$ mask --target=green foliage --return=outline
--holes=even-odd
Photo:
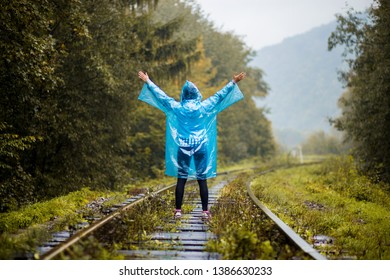
[[[17,257],[39,257],[36,251],[37,247],[48,240],[53,232],[74,229],[80,222],[85,222],[86,217],[98,217],[102,215],[102,210],[106,208],[111,208],[113,204],[121,204],[129,195],[133,195],[143,192],[153,191],[165,185],[161,179],[159,182],[155,181],[144,182],[125,186],[123,192],[109,192],[93,191],[86,188],[69,194],[65,196],[59,197],[43,202],[39,202],[8,213],[0,213],[0,253],[0,259],[13,259]],[[105,198],[100,207],[90,207],[97,201],[101,200],[101,198]],[[151,184],[155,187],[150,188]],[[173,182],[166,182],[170,184]]]
[[[332,245],[317,249],[323,250],[329,258],[390,259],[390,252],[387,243],[390,227],[389,218],[390,204],[389,185],[382,183],[378,184],[371,181],[366,177],[359,174],[351,157],[335,157],[316,165],[280,170],[257,178],[252,184],[255,194],[263,202],[284,221],[309,242],[313,242],[313,235],[323,235],[330,236],[335,241]]]
[[[0,88],[1,94],[0,127],[0,176],[1,212],[10,211],[27,204],[75,191],[87,186],[93,189],[115,189],[133,179],[162,176],[164,157],[164,119],[160,112],[136,100],[143,83],[136,78],[137,70],[146,70],[153,79],[164,87],[173,88],[191,74],[191,67],[201,59],[208,64],[204,83],[207,89],[222,85],[236,71],[245,71],[250,75],[241,86],[248,98],[235,109],[221,116],[221,142],[221,153],[227,160],[238,160],[250,156],[269,156],[274,149],[268,120],[264,117],[262,109],[257,109],[251,97],[265,94],[266,90],[261,71],[247,66],[251,53],[239,38],[232,34],[219,34],[193,5],[178,1],[161,1],[159,8],[155,9],[158,1],[120,1],[43,0],[38,2],[20,0],[3,2],[0,17]],[[231,145],[230,139],[236,139],[239,149]],[[237,119],[245,122],[246,126],[240,125]],[[224,51],[217,49],[224,45]],[[162,13],[171,15],[165,18]],[[205,29],[204,38],[200,39]],[[181,36],[188,31],[188,36]]]
[[[2,33],[0,44],[1,55],[0,72],[1,109],[0,113],[1,131],[1,183],[1,211],[11,210],[35,200],[61,195],[81,188],[86,185],[92,188],[115,188],[128,180],[129,176],[138,177],[148,174],[158,175],[164,158],[155,159],[153,153],[162,154],[163,144],[153,151],[143,137],[138,137],[137,133],[143,133],[151,120],[160,126],[158,114],[153,114],[146,118],[138,106],[137,97],[141,84],[136,77],[137,70],[144,67],[156,75],[167,78],[188,70],[189,63],[197,58],[193,42],[171,38],[181,24],[177,21],[162,25],[153,23],[149,17],[158,1],[42,1],[38,4],[28,1],[5,1],[2,5],[0,29]],[[160,141],[152,127],[150,138]],[[132,157],[136,152],[138,157]]]
[[[30,150],[35,142],[42,140],[37,137],[31,136],[21,137],[18,135],[12,133],[12,129],[4,123],[0,123],[0,178],[2,178],[0,188],[0,212],[16,209],[27,202],[34,200],[33,193],[34,187],[31,181],[31,177],[23,168],[20,161],[23,154]]]
[[[278,230],[273,222],[265,216],[265,215],[250,199],[246,192],[246,188],[245,184],[248,179],[247,174],[243,174],[225,187],[217,203],[211,209],[213,217],[210,224],[212,232],[219,236],[219,239],[215,241],[209,241],[207,245],[209,250],[221,253],[224,259],[279,259],[304,258],[294,247],[286,245],[287,241]]]
[[[31,226],[48,222],[60,217],[66,220],[72,219],[72,216],[80,216],[75,210],[79,210],[83,207],[90,201],[103,195],[103,193],[97,192],[93,192],[88,189],[82,189],[82,190],[71,193],[66,196],[60,197],[44,202],[39,202],[29,206],[27,206],[20,210],[7,213],[0,213],[0,233],[15,233],[20,229],[25,229]]]
[[[275,145],[271,129],[271,124],[264,114],[264,110],[256,107],[251,96],[246,96],[245,99],[234,105],[234,107],[228,109],[220,114],[219,119],[219,142],[221,147],[220,149],[222,158],[228,161],[236,162],[245,158],[257,156],[267,160],[275,154]],[[241,88],[245,95],[251,89],[245,89],[244,81]]]
[[[26,258],[26,256],[33,258],[37,246],[41,243],[50,238],[50,234],[47,230],[40,227],[32,227],[22,233],[17,235],[12,234],[0,233],[0,259],[5,260],[15,259],[20,258]]]
[[[66,253],[61,253],[58,259],[63,260],[123,260],[124,258],[116,253],[116,247],[107,248],[102,245],[97,239],[91,236],[84,240],[83,240],[76,244],[72,246],[72,248],[67,250]]]
[[[41,106],[40,100],[47,98],[48,92],[54,89],[61,80],[55,72],[60,55],[56,50],[55,41],[50,33],[51,18],[55,11],[55,7],[51,1],[43,1],[39,4],[31,3],[31,1],[18,0],[16,1],[3,1],[0,16],[0,31],[2,35],[0,39],[0,89],[1,95],[0,99],[1,147],[1,171],[0,175],[1,201],[0,211],[12,210],[34,199],[35,188],[34,184],[31,164],[25,164],[25,158],[30,154],[34,156],[33,150],[43,141],[42,134],[38,133],[37,123],[33,121],[39,113]]]
[[[136,205],[127,211],[123,212],[118,216],[95,231],[91,236],[72,246],[59,256],[59,259],[120,259],[124,256],[118,256],[115,251],[121,249],[137,249],[137,246],[145,241],[150,241],[150,234],[155,231],[157,227],[161,227],[166,226],[167,222],[172,216],[173,197],[172,192],[162,196],[150,196],[141,203]]]
[[[390,35],[388,31],[390,27],[390,5],[388,1],[382,0],[376,0],[366,15],[351,11],[346,17],[338,16],[339,26],[329,39],[329,48],[333,49],[337,45],[345,45],[345,55],[350,68],[347,72],[342,73],[342,78],[348,87],[348,91],[339,99],[343,111],[342,116],[333,121],[338,129],[346,132],[347,140],[353,145],[353,153],[359,165],[360,169],[379,179],[389,182],[390,178],[390,135],[389,98],[390,84],[389,73],[390,65],[388,59],[390,52]],[[355,55],[355,59],[346,56],[351,53]]]
[[[357,200],[365,201],[375,203],[386,207],[390,206],[386,191],[390,191],[388,184],[384,183],[375,183],[368,177],[360,174],[354,162],[352,157],[337,157],[331,160],[325,161],[320,170],[320,174],[326,175],[328,176],[327,181],[331,186],[335,190]]]
[[[302,145],[302,149],[304,154],[313,154],[320,155],[335,154],[339,154],[343,153],[347,151],[347,145],[343,145],[342,140],[335,136],[324,134],[326,133],[322,131],[317,131],[319,132],[312,133],[305,141]]]
[[[90,207],[86,207],[88,203],[102,197],[111,197],[104,205],[112,203],[116,200],[112,193],[107,193],[92,191],[88,189],[84,189],[44,202],[39,202],[8,213],[0,213],[0,243],[2,244],[0,248],[0,259],[11,259],[28,256],[37,258],[36,251],[38,246],[49,239],[51,233],[74,228],[79,222],[85,222],[84,217],[90,214],[96,215],[101,213],[89,213],[92,211]]]
[[[224,251],[224,258],[233,260],[240,259],[254,259],[253,249],[258,245],[258,239],[255,233],[247,230],[243,227],[237,228],[235,224],[229,228],[230,235],[220,240],[220,251]]]
[[[191,67],[189,77],[197,84],[201,84],[200,90],[205,93],[215,91],[221,87],[231,78],[233,74],[242,71],[247,72],[247,78],[239,84],[240,88],[245,95],[245,99],[218,115],[219,147],[219,154],[222,161],[236,162],[245,158],[256,156],[266,158],[274,154],[275,148],[269,120],[265,116],[264,109],[256,107],[253,97],[264,97],[267,93],[268,88],[263,79],[263,74],[261,70],[248,65],[254,54],[243,42],[239,37],[232,33],[221,32],[201,13],[200,8],[194,1],[161,0],[154,15],[156,22],[168,22],[177,17],[182,19],[182,25],[177,35],[187,39],[201,38],[205,56],[211,63],[211,67],[206,67],[202,70],[209,75],[207,81],[203,80],[202,74],[195,70],[198,75],[193,74],[193,67]]]

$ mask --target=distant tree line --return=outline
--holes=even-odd
[[[338,16],[338,26],[329,39],[329,50],[339,45],[345,45],[344,56],[349,65],[349,70],[341,73],[341,77],[347,87],[347,89],[339,101],[342,111],[342,115],[333,121],[336,128],[345,132],[347,141],[351,143],[354,155],[361,170],[377,179],[390,182],[390,62],[390,2],[386,0],[375,0],[366,14],[352,11],[345,16]]]
[[[36,1],[20,0],[4,0],[0,14],[0,90],[1,94],[0,127],[0,212],[12,210],[29,203],[67,193],[85,187],[114,189],[135,179],[161,176],[164,165],[164,119],[161,113],[136,100],[142,85],[136,75],[138,70],[147,71],[153,80],[169,93],[178,93],[185,79],[192,79],[206,96],[224,85],[235,71],[246,71],[249,77],[240,86],[245,95],[245,100],[220,115],[219,145],[220,159],[226,161],[236,161],[251,156],[270,157],[275,149],[269,123],[261,108],[256,108],[252,96],[264,96],[267,92],[267,87],[262,79],[262,71],[247,66],[253,54],[235,34],[219,32],[206,18],[193,1],[165,0],[156,1],[138,0],[40,0]]]
[[[330,134],[327,134],[323,131],[318,131],[310,134],[307,138],[302,144],[302,150],[304,154],[327,155],[335,155],[344,154],[348,152],[349,146],[342,142],[339,136],[334,135]]]

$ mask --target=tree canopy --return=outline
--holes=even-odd
[[[224,85],[234,72],[245,71],[250,75],[241,88],[246,94],[245,102],[221,115],[220,159],[237,160],[250,156],[268,157],[273,153],[273,142],[269,122],[264,116],[262,110],[256,107],[251,97],[266,94],[267,87],[261,78],[261,71],[247,66],[251,53],[240,39],[233,34],[219,32],[207,20],[192,1],[186,3],[174,0],[147,1],[137,0],[88,0],[84,1],[46,0],[35,1],[19,0],[3,1],[0,16],[0,89],[1,93],[0,134],[0,211],[8,211],[34,201],[63,194],[87,186],[93,188],[116,188],[131,180],[161,176],[164,162],[164,119],[159,112],[137,100],[142,84],[135,74],[140,70],[147,70],[152,79],[169,92],[175,92],[186,78],[195,79],[205,92],[212,93]],[[170,18],[162,14],[170,10]]]
[[[341,116],[334,121],[335,126],[346,133],[347,140],[351,142],[354,154],[361,170],[380,179],[389,182],[390,178],[390,89],[390,31],[390,2],[385,0],[375,0],[370,9],[365,14],[351,11],[345,16],[338,16],[338,26],[329,39],[329,48],[333,49],[337,45],[345,45],[344,55],[349,65],[349,70],[342,73],[342,78],[348,88],[339,101],[343,111]]]

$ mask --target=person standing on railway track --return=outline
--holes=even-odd
[[[182,88],[179,102],[169,96],[155,84],[151,80],[146,72],[138,71],[138,77],[145,82],[138,99],[147,103],[163,111],[166,115],[166,142],[165,159],[166,169],[165,174],[169,176],[177,177],[177,181],[175,193],[175,218],[181,218],[182,213],[181,209],[183,200],[185,185],[188,179],[196,179],[199,185],[201,201],[202,201],[202,218],[207,219],[211,217],[208,208],[208,192],[207,179],[216,176],[217,153],[217,114],[243,98],[243,95],[237,84],[240,81],[245,78],[245,73],[241,73],[233,76],[232,80],[227,83],[222,89],[210,97],[202,101],[202,95],[194,83],[187,81]]]

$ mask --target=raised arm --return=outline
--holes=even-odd
[[[174,98],[168,96],[167,94],[151,81],[147,73],[147,72],[138,71],[138,77],[146,83],[140,94],[139,99],[152,105],[156,107],[165,112],[172,110],[175,105],[178,102],[174,100]]]
[[[242,72],[233,76],[232,80],[224,87],[216,93],[207,99],[202,102],[205,109],[209,112],[215,112],[213,111],[219,112],[231,105],[237,101],[243,98],[243,96],[241,92],[236,84],[246,77],[246,73]],[[233,94],[235,96],[229,96]]]

